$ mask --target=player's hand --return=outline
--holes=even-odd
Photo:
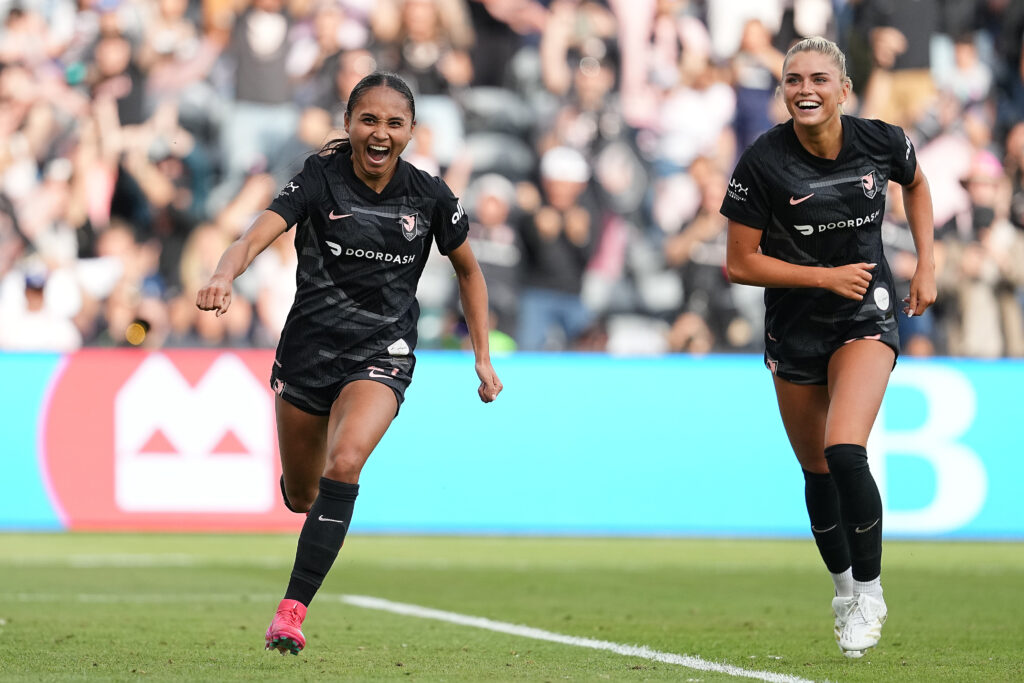
[[[201,310],[215,310],[218,317],[226,313],[230,305],[232,296],[232,285],[231,280],[215,274],[205,286],[201,288],[197,294],[196,305]]]
[[[872,271],[878,264],[856,263],[829,269],[829,281],[827,288],[842,297],[858,301],[863,299],[870,285],[872,278]]]
[[[485,403],[489,403],[495,400],[504,387],[489,361],[478,361],[476,364],[476,371],[478,376],[481,381],[478,391],[481,400]]]
[[[934,269],[917,267],[912,278],[909,295],[902,300],[907,304],[902,311],[909,317],[921,314],[937,300],[937,289],[935,280]]]

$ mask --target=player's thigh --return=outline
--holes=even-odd
[[[829,363],[829,380],[830,406],[825,435],[825,446],[848,443],[866,446],[867,440],[879,410],[895,360],[895,351],[886,344],[875,340],[860,339],[844,344],[832,356]]]
[[[773,377],[781,418],[792,448],[803,469],[817,473],[828,473],[828,467],[824,457],[824,435],[829,406],[828,388],[824,385],[808,384],[797,384],[773,375]]]
[[[315,415],[300,409],[278,395],[275,399],[275,405],[279,446],[282,468],[290,500],[294,491],[310,492],[314,498],[324,466],[327,449],[327,416]]]
[[[397,412],[399,404],[394,390],[386,384],[371,380],[356,380],[345,385],[332,407],[328,429],[327,463],[324,472],[324,476],[349,483],[357,483],[362,467],[389,427]]]

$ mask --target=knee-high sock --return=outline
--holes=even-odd
[[[353,515],[354,504],[358,493],[358,485],[321,478],[318,496],[311,508],[299,536],[295,560],[289,584],[284,597],[298,601],[308,606],[332,566],[343,543]]]
[[[853,577],[855,581],[866,582],[875,579],[880,575],[882,548],[882,504],[877,486],[869,469],[866,448],[855,444],[836,444],[825,449],[825,455],[839,495],[840,507],[850,551]]]
[[[813,535],[820,554],[829,571],[834,574],[841,574],[851,567],[850,552],[845,529],[842,523],[838,493],[832,475],[828,473],[820,474],[803,470],[805,481],[805,500]]]

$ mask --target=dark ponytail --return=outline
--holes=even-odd
[[[402,95],[406,100],[410,109],[413,123],[416,119],[415,101],[411,89],[402,77],[392,72],[376,71],[361,79],[353,88],[346,103],[346,118],[350,118],[357,104],[370,89],[381,86],[388,87]],[[348,138],[334,138],[326,143],[318,153],[322,156],[332,156],[340,152],[347,154],[351,152],[351,144]]]

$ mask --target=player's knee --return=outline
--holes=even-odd
[[[336,447],[330,454],[324,473],[325,477],[337,481],[349,483],[357,483],[362,468],[369,454],[366,450],[352,445]]]
[[[285,490],[286,492],[288,505],[291,510],[298,513],[305,513],[310,510],[318,494],[318,490],[315,486],[311,488],[307,487],[289,486],[286,484]]]

